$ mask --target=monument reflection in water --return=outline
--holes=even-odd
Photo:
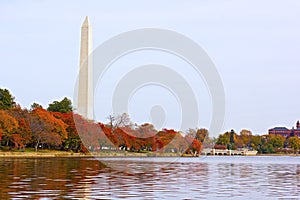
[[[97,160],[84,158],[23,159],[17,158],[0,158],[0,199],[16,199],[20,198],[29,199],[148,199],[220,199],[229,198],[233,199],[248,198],[258,198],[275,199],[283,197],[290,199],[299,199],[300,193],[300,166],[298,157],[252,157],[216,157],[192,158],[182,158],[172,163],[166,163],[163,158],[152,159],[144,158],[114,158],[104,160],[111,166],[118,166],[121,171],[107,167]]]

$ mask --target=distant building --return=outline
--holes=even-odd
[[[300,139],[300,123],[298,120],[296,124],[296,130],[293,126],[292,129],[289,129],[285,127],[277,127],[273,128],[268,131],[271,136],[271,134],[274,135],[280,135],[286,138],[289,137],[298,136]]]

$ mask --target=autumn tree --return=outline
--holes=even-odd
[[[31,141],[32,136],[32,132],[30,128],[29,121],[28,121],[24,118],[22,118],[18,120],[18,128],[13,136],[13,141],[12,141],[17,149],[25,149],[25,145],[29,144]]]
[[[5,110],[13,108],[17,105],[16,104],[14,100],[14,98],[7,89],[1,89],[0,87],[0,110]]]
[[[145,124],[142,124],[138,126],[136,126],[136,132],[135,136],[141,138],[149,138],[153,136],[157,133],[157,131],[154,126],[154,125],[147,123],[143,123]]]
[[[114,136],[110,135],[109,138],[112,137],[111,140],[113,142],[117,149],[117,151],[119,147],[122,150],[126,150],[131,147],[136,145],[132,142],[136,140],[136,135],[135,137],[136,132],[132,130],[133,124],[130,119],[129,115],[126,113],[122,113],[124,114],[113,115],[109,115],[107,119],[109,120],[108,125],[109,128]]]
[[[203,128],[199,129],[191,129],[190,127],[186,133],[186,139],[190,145],[190,150],[192,150],[194,152],[200,153],[204,140],[208,138],[208,130]],[[194,139],[191,139],[192,138]]]
[[[12,142],[14,143],[15,147],[16,148],[20,149],[24,149],[25,147],[25,145],[29,144],[31,141],[32,136],[32,132],[30,128],[29,121],[29,114],[28,110],[24,109],[21,109],[21,108],[17,106],[17,107],[10,110],[9,111],[10,114],[16,119],[18,123],[18,127],[13,136]]]
[[[90,132],[88,126],[89,126],[89,122],[80,115],[75,114],[74,116],[73,114],[74,126],[72,129],[77,132],[74,132],[70,134],[73,135],[70,139],[73,137],[76,140],[74,141],[68,141],[68,140],[65,142],[72,142],[70,143],[76,142],[77,139],[80,139],[80,148],[83,149],[84,152],[87,151],[87,148],[92,145],[91,143],[95,142],[96,139],[91,137],[89,133]]]
[[[68,134],[68,136],[66,140],[64,141],[63,146],[64,144],[64,149],[76,152],[81,151],[83,145],[79,135],[77,131],[77,128],[75,124],[75,118],[76,120],[77,121],[84,120],[80,115],[72,113],[72,112],[67,113],[53,112],[53,116],[63,121],[67,126],[66,130]],[[80,122],[77,123],[80,124]]]
[[[36,109],[31,112],[30,125],[33,135],[33,140],[35,144],[35,146],[36,152],[39,145],[47,144],[49,146],[47,147],[54,146],[58,147],[57,146],[61,145],[63,141],[68,138],[67,137],[66,124],[61,120],[54,117],[51,113],[46,111],[46,110],[39,108]]]
[[[196,138],[199,142],[203,142],[206,137],[208,137],[208,130],[203,128],[199,129],[190,129],[192,128],[188,129],[187,134],[188,135],[194,138],[195,140]]]
[[[252,132],[249,130],[243,129],[240,131],[240,135],[238,135],[237,134],[235,143],[237,147],[242,148],[247,148],[251,147],[250,143],[252,136]]]
[[[73,109],[71,100],[69,100],[66,96],[63,100],[59,101],[55,101],[48,106],[47,110],[52,112],[56,112],[67,113],[72,111]]]
[[[17,121],[13,116],[9,115],[6,111],[2,110],[0,110],[0,130],[2,137],[1,136],[0,140],[4,139],[4,142],[5,140],[7,146],[8,146],[11,139],[13,133],[17,130],[18,126],[18,122]],[[1,142],[0,144],[1,146]]]
[[[242,129],[240,132],[240,135],[243,136],[252,136],[252,132],[251,131],[246,129]]]
[[[146,123],[139,125],[135,125],[135,130],[132,132],[129,133],[138,138],[139,138],[144,141],[143,147],[140,147],[143,149],[148,151],[152,151],[153,143],[154,145],[156,136],[157,132],[157,131],[153,125],[148,123]]]
[[[113,131],[117,128],[127,127],[131,127],[133,125],[128,114],[126,113],[122,113],[124,114],[120,114],[113,116],[114,115],[110,115],[107,119],[109,120],[109,123],[108,123],[110,127]]]
[[[187,134],[186,136],[185,134],[185,140],[187,144],[188,145],[186,149],[185,148],[186,153],[190,153],[195,155],[200,153],[201,152],[202,144],[199,140],[195,139],[191,134]]]
[[[176,148],[175,144],[174,146],[174,141],[172,144],[171,142],[176,139],[177,134],[179,133],[172,129],[163,129],[163,130],[158,132],[156,135],[157,141],[157,145],[156,145],[158,150],[160,150],[160,152],[164,152],[165,151],[167,152],[171,150]]]

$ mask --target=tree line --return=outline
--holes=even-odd
[[[81,116],[73,112],[72,102],[67,98],[49,103],[47,110],[37,103],[33,103],[29,110],[25,108],[21,108],[15,101],[15,99],[7,89],[0,89],[0,150],[7,150],[11,149],[24,150],[27,148],[33,148],[37,151],[40,148],[78,152],[97,151],[112,151],[155,152],[163,152],[199,154],[202,148],[212,148],[235,149],[244,148],[256,150],[260,153],[274,153],[281,152],[290,153],[299,151],[300,147],[300,141],[297,136],[285,138],[278,135],[253,135],[251,131],[243,129],[238,134],[233,130],[221,134],[216,138],[210,138],[207,129],[202,128],[190,129],[183,133],[172,129],[168,129],[156,130],[152,124],[146,123],[139,125],[132,123],[128,114],[110,115],[107,123],[97,122],[85,119]]]
[[[152,124],[146,123],[139,125],[133,124],[127,114],[122,114],[108,117],[108,123],[97,122],[85,119],[81,116],[73,112],[72,102],[67,97],[59,101],[55,101],[49,104],[47,110],[37,103],[33,103],[29,109],[23,108],[17,105],[14,98],[7,89],[0,89],[0,149],[5,150],[24,150],[27,148],[34,148],[36,151],[41,148],[78,152],[114,150],[117,151],[123,150],[137,152],[163,152],[184,153],[197,154],[201,151],[203,140],[208,134],[207,129],[190,129],[186,135],[171,129],[156,130]]]
[[[233,130],[224,133],[220,135],[216,140],[216,148],[222,148],[231,149],[235,150],[240,148],[244,148],[256,150],[260,153],[291,153],[299,151],[300,147],[300,139],[296,136],[286,138],[280,135],[252,135],[251,131],[244,129],[240,131],[240,134],[238,134]]]

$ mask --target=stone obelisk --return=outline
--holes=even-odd
[[[79,74],[78,97],[78,103],[77,107],[78,113],[84,117],[84,118],[92,120],[93,118],[93,112],[94,104],[93,100],[94,96],[93,91],[93,77],[92,52],[92,29],[88,16],[87,16],[84,21],[81,28],[81,36],[80,59]]]

